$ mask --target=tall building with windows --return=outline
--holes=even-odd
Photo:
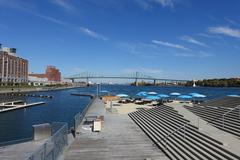
[[[0,43],[0,83],[24,83],[28,82],[28,60],[21,58],[16,55],[16,48],[5,48],[7,47],[2,48]]]

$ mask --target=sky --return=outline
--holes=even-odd
[[[60,69],[63,76],[67,76],[85,72],[93,72],[97,74],[114,75],[125,75],[139,72],[143,74],[160,78],[187,79],[221,78],[240,77],[240,0],[234,0],[118,0],[12,0],[0,0],[0,42],[5,47],[12,47],[17,48],[17,55],[29,60],[29,71],[36,73],[43,73],[47,65],[53,65]]]

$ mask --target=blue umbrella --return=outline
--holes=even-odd
[[[177,92],[174,92],[169,94],[172,96],[180,96],[181,94]]]
[[[199,93],[194,92],[196,93],[192,92],[194,93],[189,93],[189,95],[194,96],[195,95],[199,95]]]
[[[169,96],[165,94],[158,94],[157,96],[161,98],[169,98]]]
[[[147,96],[147,92],[142,91],[142,92],[137,93],[136,95],[142,97],[143,97]]]
[[[240,97],[239,95],[231,94],[233,95],[226,95],[229,97]]]
[[[191,99],[193,97],[189,95],[181,95],[179,96],[178,97],[178,98],[183,99]]]
[[[157,100],[161,98],[157,96],[152,96],[154,95],[150,96],[147,96],[146,99],[153,100]]]
[[[191,97],[200,98],[206,98],[206,95],[200,94],[195,94]]]
[[[125,98],[130,96],[126,94],[119,94],[115,96],[118,96],[116,97]]]
[[[146,94],[151,95],[157,95],[159,93],[153,92],[149,92]]]
[[[103,93],[109,93],[109,91],[105,90],[103,90],[99,92]]]

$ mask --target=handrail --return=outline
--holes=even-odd
[[[68,124],[65,122],[53,122],[52,125],[54,124],[58,124],[62,126],[50,137],[36,150],[30,155],[28,156],[26,160],[46,160],[51,158],[51,160],[57,160],[60,155],[68,144]]]
[[[223,121],[222,126],[224,129],[225,125],[225,116],[230,113],[236,109],[239,109],[239,119],[240,117],[240,105],[236,106],[235,108],[233,108],[225,113],[223,114],[222,119],[222,123]]]
[[[93,97],[86,107],[85,107],[83,111],[78,113],[74,116],[74,130],[76,133],[76,131],[78,127],[82,121],[85,115],[89,108],[97,99],[96,97]]]
[[[166,139],[167,139],[172,135],[179,131],[180,130],[184,128],[184,139],[185,137],[185,130],[187,129],[185,129],[187,125],[189,125],[190,122],[185,123],[183,126],[182,126],[169,134],[165,137],[164,136],[164,140],[163,138],[162,141],[166,141]]]

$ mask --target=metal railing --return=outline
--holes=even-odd
[[[58,126],[61,125],[61,127],[52,135],[50,139],[49,139],[37,150],[29,157],[28,156],[27,160],[57,160],[57,159],[64,149],[68,144],[68,124],[64,122],[54,122],[53,125],[54,127],[54,124],[58,124]]]
[[[74,116],[74,130],[76,131],[78,127],[81,123],[86,113],[91,105],[95,102],[97,98],[95,97],[93,97],[91,101],[89,103],[84,109],[82,112],[80,112]]]
[[[224,129],[225,125],[225,116],[233,111],[237,109],[239,109],[239,119],[240,117],[240,105],[238,105],[238,106],[234,108],[223,114],[222,119],[222,126]]]
[[[182,126],[169,134],[160,141],[163,141],[168,145],[167,139],[172,135],[181,130],[184,129],[184,131],[183,135],[184,133],[183,137],[185,140],[186,135],[185,131],[186,133],[186,126],[189,125],[190,122],[185,123],[183,126]],[[167,146],[164,147],[167,148]]]

